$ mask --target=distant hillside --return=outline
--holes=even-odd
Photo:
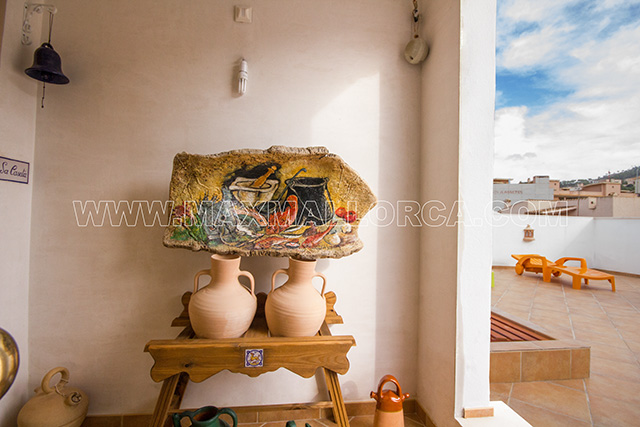
[[[585,184],[591,183],[601,179],[609,178],[622,180],[633,177],[637,176],[640,172],[640,165],[634,166],[626,170],[620,171],[607,175],[601,176],[595,179],[580,179],[561,181],[560,184],[561,187],[568,187],[577,185],[578,183]]]
[[[621,180],[634,177],[639,173],[640,173],[640,166],[635,166],[623,171],[616,172],[608,176],[602,176],[597,179],[601,179],[609,177],[612,179],[621,179]]]

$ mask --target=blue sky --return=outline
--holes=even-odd
[[[592,178],[640,164],[640,0],[498,0],[496,65],[495,176],[523,180],[536,175],[548,175],[557,179]]]

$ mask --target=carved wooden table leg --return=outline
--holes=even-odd
[[[329,395],[333,405],[332,407],[334,420],[338,425],[340,427],[349,427],[349,422],[341,390],[337,373],[328,369],[324,368],[325,378]]]
[[[181,373],[164,380],[154,411],[151,424],[152,427],[168,427],[172,426],[172,422],[169,418],[169,411],[179,409],[189,380],[188,374]]]
[[[164,380],[152,417],[151,427],[170,427],[173,425],[172,421],[169,417],[169,411],[173,409],[175,410],[179,409],[189,380],[189,375],[184,372],[173,376]],[[177,337],[176,339],[188,339],[193,337],[194,333],[188,321],[179,322],[180,317],[173,321],[172,326],[186,326]],[[185,293],[182,298],[184,309],[181,316],[186,316],[190,294]]]
[[[184,309],[181,315],[173,321],[172,326],[186,326],[175,340],[151,340],[145,347],[145,351],[151,354],[155,362],[150,375],[155,382],[163,381],[151,422],[151,427],[172,427],[170,415],[179,412],[188,381],[201,382],[225,369],[254,377],[283,367],[305,378],[309,378],[316,374],[318,368],[322,366],[335,420],[339,427],[350,427],[337,373],[345,374],[350,366],[346,354],[355,343],[353,336],[332,336],[327,324],[342,324],[342,319],[333,309],[336,295],[329,291],[325,296],[327,301],[327,315],[316,337],[270,337],[263,308],[266,295],[258,294],[259,308],[250,330],[241,338],[211,340],[194,338],[195,334],[190,326],[187,309],[191,293],[184,293],[182,300]],[[247,351],[258,353],[257,362],[247,365]]]

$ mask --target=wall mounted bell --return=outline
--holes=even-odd
[[[61,58],[50,43],[43,43],[40,47],[35,50],[33,65],[25,70],[25,73],[29,76],[35,79],[46,83],[59,84],[68,84],[70,79],[63,74],[61,66]]]

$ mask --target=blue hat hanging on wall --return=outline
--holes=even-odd
[[[28,76],[36,80],[43,82],[43,90],[41,107],[44,108],[45,88],[46,83],[56,84],[60,85],[69,83],[69,79],[62,71],[61,59],[58,53],[56,52],[51,44],[51,35],[54,15],[56,11],[55,7],[51,6],[46,8],[49,13],[49,26],[48,41],[44,43],[34,51],[34,58],[32,66],[26,69],[25,72]],[[27,18],[31,15],[25,12],[25,21],[22,28],[30,27]],[[34,11],[41,11],[37,6],[48,6],[46,5],[35,5]],[[27,44],[31,42],[26,36]],[[25,42],[25,36],[23,36],[23,42]],[[29,4],[24,6],[28,8]]]

